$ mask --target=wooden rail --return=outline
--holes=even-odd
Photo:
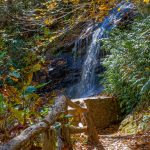
[[[71,101],[64,96],[60,96],[55,100],[55,104],[50,108],[50,111],[48,115],[40,122],[36,124],[29,127],[23,131],[22,130],[21,134],[7,142],[7,143],[0,146],[0,150],[30,150],[34,142],[34,139],[42,134],[41,142],[42,144],[42,150],[56,150],[56,140],[58,143],[58,150],[62,150],[65,146],[66,149],[66,147],[70,150],[72,149],[71,136],[71,134],[75,134],[85,132],[89,133],[88,134],[88,140],[93,143],[95,144],[99,143],[98,136],[97,132],[93,124],[92,117],[87,109],[81,107],[77,104]],[[60,117],[62,113],[64,116],[68,114],[68,106],[74,108],[84,119],[86,123],[85,127],[67,126],[65,125],[68,124],[68,118],[66,117],[61,117],[61,120]],[[56,122],[54,121],[58,121],[62,124],[58,131],[58,132],[57,136],[52,125]]]

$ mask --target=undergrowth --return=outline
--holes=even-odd
[[[148,16],[148,17],[140,19],[139,18],[135,19],[135,20],[130,29],[122,30],[118,29],[114,29],[109,38],[110,39],[105,39],[103,40],[104,48],[109,54],[103,61],[103,65],[106,69],[106,70],[103,76],[104,76],[104,80],[105,92],[110,93],[117,97],[118,97],[121,109],[121,111],[125,114],[127,114],[132,111],[135,106],[142,100],[146,100],[150,99],[150,41],[149,43],[150,37],[150,28],[149,30],[150,22],[150,16]]]

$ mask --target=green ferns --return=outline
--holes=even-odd
[[[110,93],[118,97],[120,101],[120,105],[122,112],[127,113],[128,113],[133,110],[133,109],[139,101],[144,100],[149,100],[150,98],[150,41],[150,28],[149,30],[150,24],[150,16],[146,17],[148,18],[142,19],[136,19],[133,24],[130,30],[126,30],[122,31],[118,29],[115,29],[111,34],[110,38],[108,39],[104,39],[103,41],[104,45],[104,49],[108,51],[109,55],[107,56],[103,62],[103,64],[106,69],[105,73],[104,74],[104,84],[106,92]]]

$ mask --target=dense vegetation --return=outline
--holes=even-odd
[[[149,69],[150,62],[149,46],[150,47],[149,37],[150,29],[149,31],[150,21],[150,17],[145,17],[147,18],[140,18],[136,19],[132,25],[132,27],[128,27],[128,29],[122,30],[116,29],[111,33],[111,37],[107,40],[104,40],[104,45],[105,49],[110,53],[112,53],[106,57],[103,63],[106,68],[106,71],[104,75],[106,91],[113,94],[119,98],[120,102],[121,109],[122,111],[127,113],[131,112],[136,105],[138,103],[143,100],[144,100],[148,101],[150,97],[150,67]]]

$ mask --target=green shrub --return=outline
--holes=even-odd
[[[150,41],[150,28],[149,30],[150,24],[150,16],[146,17],[148,18],[137,18],[132,25],[131,29],[129,30],[124,30],[114,29],[111,34],[109,39],[105,39],[103,40],[104,46],[103,46],[106,51],[108,51],[109,55],[104,59],[103,64],[106,69],[105,73],[104,74],[104,81],[105,91],[114,95],[117,96],[120,102],[120,107],[122,108],[122,112],[127,113],[128,113],[133,110],[133,109],[140,100],[146,100],[150,99]]]

